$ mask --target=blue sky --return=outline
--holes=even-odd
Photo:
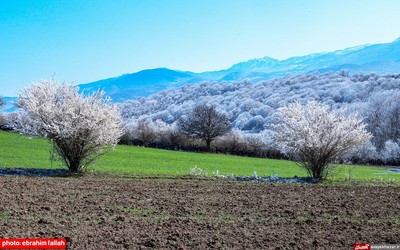
[[[0,0],[0,96],[16,96],[20,88],[38,80],[48,78],[55,74],[58,80],[70,82],[85,83],[151,68],[163,67],[198,72],[228,68],[238,62],[268,56],[279,59],[319,52],[331,51],[364,44],[391,42],[400,36],[400,1],[394,0],[185,0]]]

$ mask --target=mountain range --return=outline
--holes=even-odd
[[[347,70],[351,73],[364,72],[362,73],[391,74],[395,74],[400,73],[400,38],[390,43],[366,45],[364,45],[331,52],[317,53],[304,56],[293,57],[283,60],[278,60],[273,58],[267,57],[260,58],[238,63],[227,69],[222,70],[197,73],[185,71],[173,70],[165,68],[149,69],[134,73],[124,75],[117,77],[79,85],[79,87],[85,91],[91,91],[99,89],[103,89],[116,102],[120,102],[142,96],[147,96],[166,89],[183,85],[206,81],[219,82],[241,81],[246,79],[252,82],[257,82],[273,78],[285,76],[289,74],[305,74],[315,72],[321,73],[325,72],[334,71]]]
[[[321,73],[332,71],[348,70],[351,73],[364,72],[362,73],[391,74],[400,74],[400,38],[390,43],[364,45],[331,52],[318,53],[302,56],[293,57],[283,60],[278,60],[273,58],[267,57],[260,58],[238,63],[227,69],[197,73],[186,71],[173,70],[165,68],[148,69],[134,73],[125,74],[121,76],[78,85],[83,92],[88,93],[100,89],[105,91],[111,97],[114,102],[121,102],[143,96],[147,96],[169,88],[178,87],[186,84],[190,84],[202,82],[224,82],[241,81],[246,79],[255,83],[261,81],[288,75],[305,74],[316,72]],[[16,98],[4,98],[9,105],[3,110],[10,111],[15,109],[9,103]]]

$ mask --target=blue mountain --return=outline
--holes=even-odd
[[[319,53],[303,56],[289,58],[285,60],[278,60],[268,57],[261,58],[239,63],[224,71],[227,73],[224,77],[230,80],[239,80],[247,78],[250,80],[264,80],[264,78],[269,78],[283,76],[290,74],[304,74],[314,72],[339,71],[343,69],[347,69],[351,72],[362,72],[367,73],[372,72],[380,74],[400,73],[400,38],[391,43],[359,46],[331,52]]]
[[[396,74],[400,73],[400,38],[390,43],[365,45],[330,52],[318,53],[302,56],[293,57],[283,60],[278,60],[273,58],[267,57],[260,58],[238,63],[227,69],[221,70],[198,73],[174,70],[163,68],[149,69],[116,77],[79,85],[80,89],[86,93],[90,93],[99,89],[103,90],[116,102],[120,102],[142,96],[147,96],[169,88],[178,87],[185,84],[191,84],[206,81],[218,82],[229,81],[241,81],[246,79],[253,82],[256,82],[273,78],[285,76],[289,74],[305,74],[315,72],[321,73],[331,71],[339,71],[345,69],[352,73],[362,72],[365,73],[388,74]],[[8,105],[2,110],[11,111],[14,109],[10,103],[16,99],[4,98]]]
[[[173,87],[177,87],[185,84],[195,83],[205,81],[240,81],[245,79],[256,82],[273,78],[285,76],[289,74],[305,74],[315,72],[339,71],[345,69],[352,73],[358,72],[383,74],[400,73],[400,38],[391,43],[364,45],[331,52],[310,54],[305,56],[292,57],[284,60],[278,60],[273,58],[267,57],[260,58],[238,63],[227,69],[222,70],[197,73],[180,71],[163,68],[144,70],[136,73],[128,74],[91,83],[79,85],[85,91],[91,91],[99,89],[103,89],[117,102],[123,101],[141,96],[147,96],[160,91]]]
[[[159,68],[155,69],[150,69],[130,74],[126,74],[119,77],[111,78],[98,81],[86,84],[79,85],[80,89],[88,93],[99,89],[103,90],[116,102],[132,99],[141,96],[146,96],[168,88],[180,86],[184,84],[202,81],[193,74],[195,73],[176,71],[164,68]]]
[[[0,110],[1,111],[8,112],[12,112],[17,110],[17,108],[14,104],[17,100],[17,98],[15,97],[3,97],[3,101],[5,102],[5,106],[1,109]]]

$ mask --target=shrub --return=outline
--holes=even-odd
[[[26,112],[20,115],[13,127],[21,132],[33,135],[41,136],[49,139],[52,143],[55,151],[61,158],[71,172],[78,172],[89,165],[101,155],[114,148],[123,132],[121,128],[121,120],[118,111],[110,103],[110,99],[104,98],[104,92],[95,92],[85,97],[78,88],[66,83],[59,84],[54,77],[50,80],[43,80],[26,88],[21,91],[17,105]]]
[[[273,126],[276,132],[275,139],[281,150],[298,163],[307,171],[309,175],[318,180],[324,179],[330,174],[332,169],[331,164],[343,156],[356,146],[361,144],[369,140],[371,136],[366,130],[364,125],[361,120],[356,117],[346,117],[331,112],[327,106],[312,101],[303,106],[297,102],[291,105],[279,109],[278,122]]]

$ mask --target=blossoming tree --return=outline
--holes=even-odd
[[[17,105],[25,111],[24,115],[20,115],[15,125],[16,129],[24,133],[48,138],[52,143],[56,152],[61,158],[71,172],[79,172],[89,165],[101,155],[114,148],[123,132],[119,113],[115,107],[110,104],[110,100],[104,97],[104,92],[95,92],[90,95],[86,96],[79,92],[79,89],[71,84],[62,83],[58,83],[54,77],[50,80],[43,80],[26,88],[21,91]]]
[[[303,106],[298,102],[279,109],[278,122],[273,126],[276,132],[275,141],[282,151],[294,160],[298,162],[300,166],[304,168],[309,175],[318,180],[324,179],[332,173],[332,164],[351,149],[358,145],[368,141],[371,136],[366,130],[362,120],[356,117],[346,117],[330,111],[328,106],[312,101]]]

